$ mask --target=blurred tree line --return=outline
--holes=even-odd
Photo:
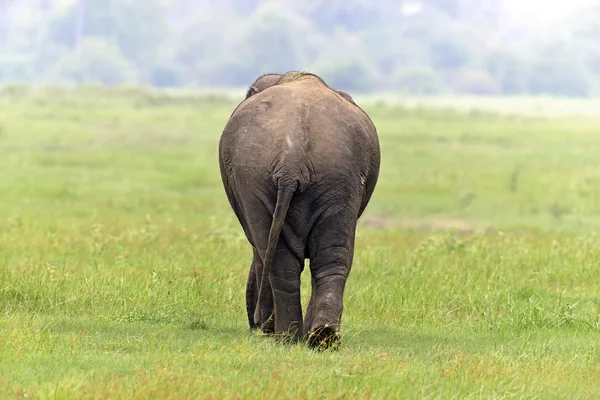
[[[501,0],[270,0],[0,0],[0,82],[20,82],[43,83],[95,81],[106,84],[141,83],[164,87],[244,87],[262,73],[303,70],[319,73],[333,86],[354,92],[392,91],[415,94],[459,93],[464,94],[543,94],[567,96],[590,96],[600,94],[600,8],[591,7],[552,27],[543,36],[528,28],[529,22],[515,24],[510,22]]]

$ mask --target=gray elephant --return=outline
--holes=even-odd
[[[268,333],[274,333],[278,339],[297,340],[306,339],[311,346],[320,348],[337,347],[341,342],[340,326],[343,307],[343,293],[352,265],[357,222],[371,198],[378,179],[380,164],[380,149],[376,129],[370,118],[346,93],[332,89],[318,76],[310,73],[289,72],[284,74],[268,74],[257,79],[247,92],[246,99],[237,106],[224,128],[219,145],[219,163],[223,184],[231,206],[253,248],[253,257],[246,289],[248,321],[251,329],[259,328]],[[300,294],[300,276],[307,258],[311,261],[312,295],[303,321]]]
[[[277,84],[281,80],[283,75],[279,74],[274,74],[265,74],[260,77],[251,85],[246,94],[246,100],[253,95],[258,93],[272,86]],[[351,103],[355,104],[353,98],[347,93],[340,90],[334,90],[334,91],[343,97]]]

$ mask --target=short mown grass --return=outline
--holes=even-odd
[[[216,95],[173,95],[135,88],[107,89],[90,86],[72,90],[10,86],[0,91],[0,398],[155,398],[166,399],[197,398],[595,398],[600,369],[600,241],[596,234],[600,219],[600,119],[466,113],[375,104],[365,106],[379,130],[382,152],[380,181],[372,202],[360,223],[353,269],[346,290],[341,349],[333,352],[315,352],[302,345],[276,345],[272,339],[248,332],[243,295],[251,252],[227,202],[218,172],[217,143],[222,129],[236,103]],[[308,274],[303,275],[303,298],[306,305],[310,289]]]

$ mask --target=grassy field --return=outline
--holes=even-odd
[[[50,88],[32,91],[16,86],[0,89],[0,398],[140,398],[174,399],[189,398],[511,398],[584,399],[596,397],[600,368],[600,242],[594,232],[600,228],[600,117],[551,118],[512,114],[497,116],[479,110],[458,114],[448,110],[411,109],[373,103],[366,108],[378,127],[382,149],[380,181],[371,204],[360,223],[353,269],[346,290],[342,345],[338,352],[313,352],[303,345],[281,346],[248,331],[244,302],[245,281],[252,254],[227,202],[219,176],[216,152],[219,135],[235,104],[216,95],[174,97],[138,89],[111,90],[88,87],[72,92]],[[303,299],[309,298],[308,274],[303,275]]]

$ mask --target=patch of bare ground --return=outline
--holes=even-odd
[[[384,230],[387,229],[407,229],[421,231],[452,231],[464,233],[483,233],[487,231],[489,227],[479,225],[472,222],[449,216],[440,215],[421,218],[395,218],[378,215],[370,215],[361,220],[359,224],[364,227]]]

